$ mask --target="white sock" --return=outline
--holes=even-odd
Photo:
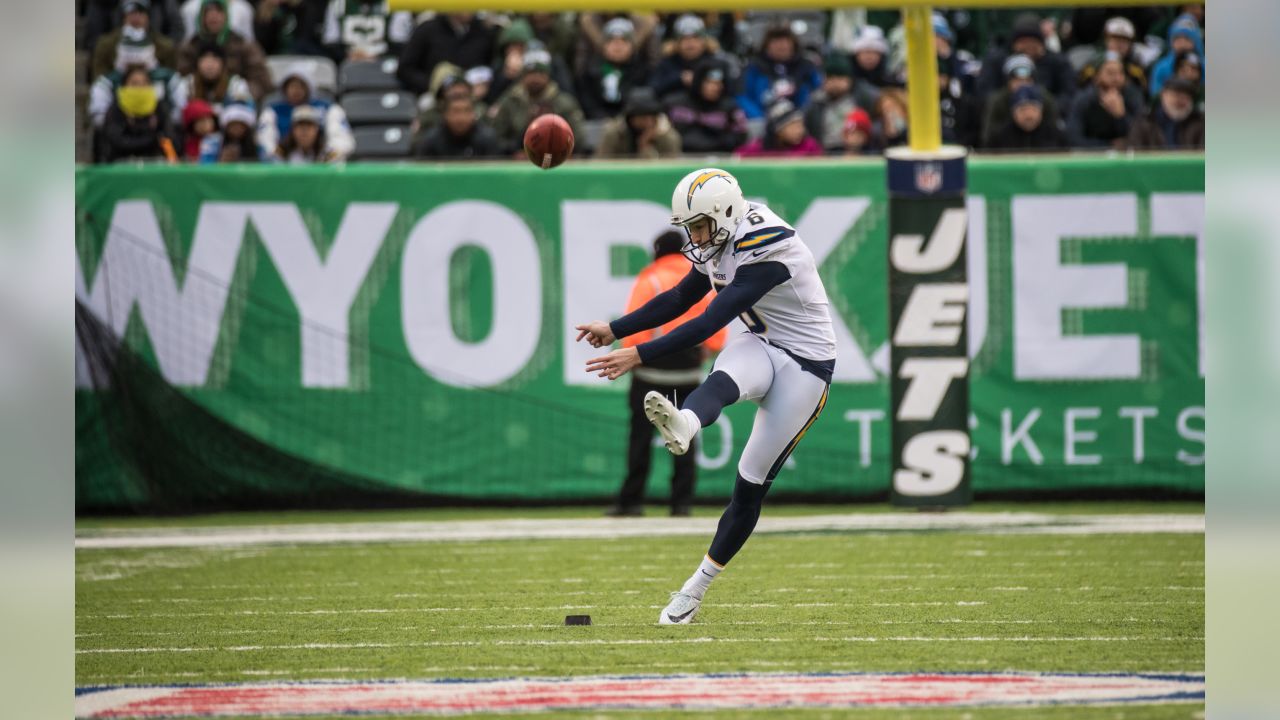
[[[693,410],[687,408],[680,410],[680,413],[685,419],[688,424],[688,427],[693,429],[693,432],[690,438],[692,440],[702,428],[700,419]]]
[[[723,567],[718,565],[707,556],[705,556],[698,568],[682,587],[681,592],[688,594],[700,600],[702,599],[711,582],[721,571]]]

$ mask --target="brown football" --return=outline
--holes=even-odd
[[[524,149],[530,161],[543,169],[554,168],[566,161],[572,153],[574,147],[575,139],[572,129],[561,116],[554,114],[545,114],[534,119],[527,129],[524,138]]]

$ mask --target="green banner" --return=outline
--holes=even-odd
[[[590,378],[581,367],[596,352],[573,341],[572,324],[618,315],[653,237],[665,228],[671,187],[693,164],[570,164],[547,173],[524,165],[479,163],[447,166],[247,167],[88,167],[77,169],[77,503],[80,510],[334,504],[358,497],[557,502],[606,498],[620,485],[625,465],[626,387]],[[970,160],[969,162],[969,323],[973,490],[982,493],[1153,489],[1202,494],[1205,420],[1202,340],[1204,157]],[[773,495],[879,497],[889,489],[885,179],[881,162],[814,162],[732,164],[745,190],[791,221],[814,254],[837,314],[838,361],[827,408],[776,480]],[[743,403],[704,433],[698,496],[726,497],[755,408]],[[649,485],[655,499],[667,495],[664,458]]]

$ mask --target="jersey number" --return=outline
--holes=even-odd
[[[751,225],[759,225],[765,222],[763,217],[758,214],[754,212],[750,212],[745,216]]]
[[[757,334],[764,334],[767,330],[767,325],[751,308],[740,314],[739,318],[750,332]],[[728,285],[723,283],[712,281],[718,293]],[[753,215],[748,215],[749,220]]]

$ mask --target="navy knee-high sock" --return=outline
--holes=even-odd
[[[756,526],[761,510],[763,500],[772,483],[757,484],[748,482],[738,474],[731,501],[722,515],[715,535],[708,552],[708,557],[719,566],[726,565],[742,547]]]
[[[736,402],[741,394],[737,385],[729,375],[722,371],[715,371],[685,399],[682,407],[694,411],[703,427],[709,426],[717,420],[723,408]]]

